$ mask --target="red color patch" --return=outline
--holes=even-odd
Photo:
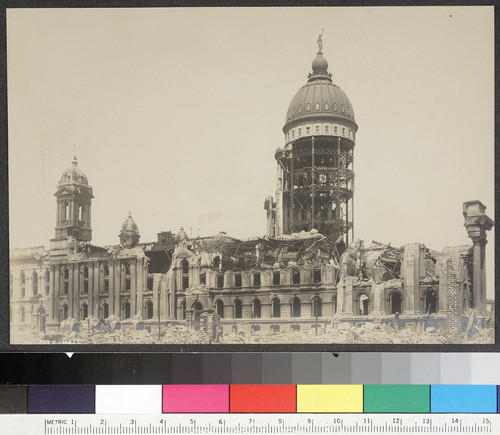
[[[230,385],[230,413],[292,413],[296,412],[296,385]]]

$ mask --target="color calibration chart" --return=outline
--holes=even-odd
[[[0,415],[1,433],[10,434],[172,434],[193,433],[197,434],[348,433],[493,433],[500,434],[499,387],[494,385],[151,385],[41,386],[0,386],[0,405],[4,413],[10,409],[10,414]]]

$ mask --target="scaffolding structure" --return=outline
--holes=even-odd
[[[353,154],[355,142],[349,138],[337,136],[310,136],[299,138],[287,145],[286,149],[279,149],[275,156],[278,162],[280,186],[282,197],[282,210],[283,234],[288,234],[315,229],[332,240],[336,240],[341,236],[347,246],[353,239],[353,206],[352,202],[354,187]]]

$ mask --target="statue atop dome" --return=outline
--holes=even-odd
[[[322,54],[322,50],[323,46],[322,37],[324,33],[324,29],[322,29],[322,31],[320,35],[319,34],[317,42],[318,46],[318,53],[316,54]]]

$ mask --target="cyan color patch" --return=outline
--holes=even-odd
[[[431,413],[497,413],[497,388],[493,385],[431,385]]]

